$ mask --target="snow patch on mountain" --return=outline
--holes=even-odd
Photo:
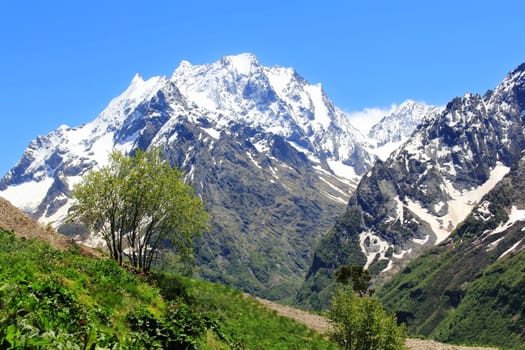
[[[351,181],[354,181],[359,178],[359,177],[355,172],[354,168],[350,166],[346,165],[342,162],[333,160],[328,160],[327,162],[331,170],[338,176],[342,177]]]
[[[416,244],[421,245],[421,246],[426,244],[429,240],[430,239],[430,235],[425,235],[425,237],[421,239],[415,238],[412,239],[412,241]]]
[[[479,187],[468,190],[459,191],[454,188],[453,184],[445,180],[447,192],[451,199],[446,204],[448,209],[446,214],[441,216],[437,216],[431,213],[420,204],[408,198],[406,200],[407,204],[406,207],[418,217],[426,222],[431,226],[432,230],[436,237],[435,245],[443,242],[450,234],[455,227],[469,215],[473,208],[481,199],[487,193],[511,170],[499,162],[496,167],[491,171],[489,179]],[[414,240],[416,243],[425,244],[426,240],[419,242]]]
[[[305,90],[310,97],[314,113],[314,119],[315,123],[312,123],[314,127],[317,131],[327,129],[330,125],[332,121],[330,117],[329,112],[327,108],[324,94],[320,83],[315,85],[311,85],[305,86]]]
[[[39,221],[50,224],[55,228],[61,225],[66,223],[68,219],[68,214],[69,210],[73,204],[71,200],[64,195],[63,195],[56,198],[55,201],[62,201],[62,200],[66,203],[60,207],[57,211],[50,215],[46,213],[41,217]]]
[[[242,54],[241,54],[233,56],[228,56],[228,61],[229,59],[231,63],[234,68],[238,73],[242,75],[246,75],[250,74],[253,65],[257,62],[257,58],[252,54],[246,53]]]
[[[292,84],[295,82],[297,85],[298,81],[294,78],[298,76],[293,68],[289,68],[277,66],[270,69],[266,69],[266,74],[273,89],[278,94],[280,98],[286,98],[287,94],[293,92],[293,88]]]
[[[487,236],[489,236],[500,233],[504,232],[510,228],[516,223],[521,221],[525,221],[525,210],[520,210],[514,205],[513,205],[509,214],[509,218],[508,219],[505,223],[501,222],[498,227],[491,231],[487,233]]]
[[[379,259],[386,259],[386,253],[390,246],[390,244],[377,235],[372,231],[363,231],[359,236],[359,241],[360,247],[362,251],[365,255],[367,260],[364,266],[364,269],[368,269],[369,266],[377,259],[379,254]]]
[[[501,254],[498,258],[498,260],[509,254],[513,252],[516,252],[518,247],[520,246],[523,241],[523,239],[516,242],[516,243],[507,250]],[[522,246],[522,248],[520,250],[524,248]]]
[[[204,131],[210,136],[214,139],[216,140],[220,139],[220,131],[212,128],[200,128]]]
[[[35,210],[44,198],[49,188],[53,182],[53,178],[45,178],[39,181],[30,181],[8,187],[6,190],[0,192],[0,195],[4,198],[8,199],[12,204],[26,212],[31,212]]]

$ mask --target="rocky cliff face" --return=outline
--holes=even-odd
[[[346,210],[316,250],[306,283],[298,297],[300,301],[319,307],[327,302],[322,285],[330,285],[331,274],[335,268],[343,264],[362,264],[380,278],[397,271],[400,266],[426,248],[444,242],[459,223],[465,219],[477,203],[509,172],[510,168],[519,158],[524,147],[525,138],[523,134],[525,66],[520,66],[509,74],[497,88],[483,96],[469,94],[451,101],[441,113],[424,119],[407,142],[390,155],[385,162],[378,161],[371,170],[363,176]]]
[[[433,337],[448,342],[465,342],[488,343],[508,348],[520,348],[523,344],[524,319],[523,314],[523,295],[525,258],[523,232],[525,228],[525,159],[521,158],[512,169],[476,206],[471,213],[442,244],[417,258],[384,286],[378,294],[387,308],[398,315],[399,320],[406,323],[412,333]]]

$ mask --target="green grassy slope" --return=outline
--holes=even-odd
[[[378,294],[386,309],[397,314],[399,321],[405,322],[410,333],[431,337],[444,342],[494,345],[520,349],[525,349],[525,300],[525,252],[500,259],[496,259],[509,244],[504,244],[498,249],[487,252],[485,246],[478,246],[469,239],[454,245],[443,245],[432,250],[414,261],[379,290]]]
[[[492,344],[515,349],[525,349],[525,251],[518,254],[498,261],[487,268],[480,277],[475,280],[466,288],[465,295],[458,307],[447,315],[433,333],[437,339],[447,342],[461,340],[462,342]]]
[[[215,284],[160,273],[147,276],[138,276],[120,267],[110,260],[83,255],[80,249],[74,247],[67,251],[57,251],[41,241],[16,238],[14,234],[0,229],[0,348],[52,348],[85,349],[103,348],[122,349],[188,348],[209,349],[336,349],[335,345],[323,339],[320,335],[293,321],[280,317],[241,293]]]

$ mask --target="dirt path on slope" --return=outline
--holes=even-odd
[[[298,322],[303,324],[312,329],[322,334],[326,334],[330,327],[329,320],[325,317],[309,313],[302,310],[297,309],[287,306],[279,304],[266,300],[254,297],[257,300],[268,308],[277,312],[279,315],[293,319]]]
[[[458,346],[454,345],[440,343],[435,341],[409,338],[411,339],[407,339],[406,344],[409,349],[416,350],[498,350],[497,348],[475,347]]]
[[[313,314],[297,309],[279,304],[266,300],[258,298],[254,298],[257,300],[268,308],[277,312],[279,315],[293,319],[322,334],[326,334],[330,327],[330,321],[325,317]],[[406,344],[409,349],[414,350],[498,350],[495,348],[468,347],[452,345],[440,343],[434,341],[418,339],[414,339],[407,339]]]

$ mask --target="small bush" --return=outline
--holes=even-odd
[[[331,338],[346,350],[396,350],[405,349],[405,342],[406,334],[404,326],[398,326],[395,316],[391,316],[387,315],[377,298],[369,297],[358,298],[353,290],[346,288],[341,288],[336,293],[333,299],[333,304],[331,312],[331,319],[333,323],[333,330],[331,334]]]

